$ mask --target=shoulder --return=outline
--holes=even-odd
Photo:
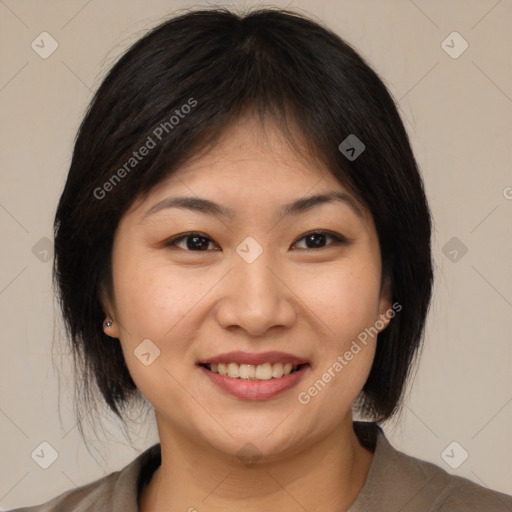
[[[132,512],[139,512],[137,503],[139,486],[149,477],[160,462],[160,445],[156,444],[146,450],[121,470],[112,473],[85,485],[69,490],[42,504],[14,509],[9,512],[62,512],[66,511],[81,512],[98,512],[98,510]]]
[[[425,510],[433,510],[440,512],[512,512],[512,496],[493,490],[478,484],[466,478],[450,474],[440,467],[431,463],[405,454],[397,450],[394,464],[400,468],[404,479],[404,484],[415,491],[415,494],[410,496],[411,502],[425,503]]]
[[[60,512],[64,511],[85,512],[96,510],[111,510],[112,498],[113,491],[119,472],[116,472],[88,484],[77,488],[69,490],[50,500],[42,504],[14,509],[10,512]]]
[[[466,478],[450,474],[440,467],[432,463],[407,455],[391,446],[380,427],[378,427],[376,448],[372,465],[366,483],[361,492],[361,500],[356,500],[354,511],[364,510],[358,506],[363,505],[365,510],[372,510],[378,503],[378,510],[382,512],[401,510],[419,512],[512,512],[512,496],[488,488],[473,482]]]

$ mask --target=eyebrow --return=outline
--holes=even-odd
[[[144,214],[143,219],[163,209],[172,208],[179,208],[198,212],[209,215],[221,217],[231,220],[235,217],[236,212],[229,208],[207,199],[195,197],[169,197],[159,202],[152,207]],[[328,192],[330,193],[319,194],[302,198],[281,207],[277,215],[279,219],[291,215],[296,215],[308,211],[317,206],[328,203],[340,202],[350,207],[357,216],[363,218],[363,212],[354,199],[348,194],[341,192]]]

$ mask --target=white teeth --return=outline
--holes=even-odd
[[[269,363],[265,363],[256,367],[256,379],[263,380],[268,380],[272,378],[272,367]]]
[[[283,376],[284,374],[284,368],[282,363],[277,363],[273,365],[272,370],[272,377],[274,378],[278,378]]]
[[[269,380],[273,378],[279,378],[287,375],[298,368],[298,365],[294,365],[291,363],[274,363],[276,364],[265,363],[260,365],[240,364],[233,362],[229,363],[221,363],[207,365],[212,372],[233,378],[264,380]]]
[[[239,374],[239,365],[235,363],[229,363],[227,368],[228,376],[234,378],[238,378]]]
[[[256,368],[254,365],[242,364],[239,367],[239,377],[243,379],[254,379],[256,374]]]

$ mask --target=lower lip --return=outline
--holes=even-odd
[[[263,400],[276,397],[295,386],[302,378],[310,365],[304,365],[298,371],[279,378],[274,378],[267,380],[233,378],[213,372],[201,366],[199,367],[210,380],[221,389],[231,395],[240,398],[250,400]]]

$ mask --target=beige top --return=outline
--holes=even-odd
[[[386,438],[380,426],[375,423],[365,422],[354,422],[354,429],[361,443],[375,452],[366,482],[348,512],[512,512],[512,496],[488,489],[461,477],[451,475],[435,465],[404,454],[394,449]],[[148,481],[161,462],[160,444],[155,444],[122,469],[81,487],[66,492],[41,505],[15,509],[10,512],[138,512],[137,500],[140,489]]]

